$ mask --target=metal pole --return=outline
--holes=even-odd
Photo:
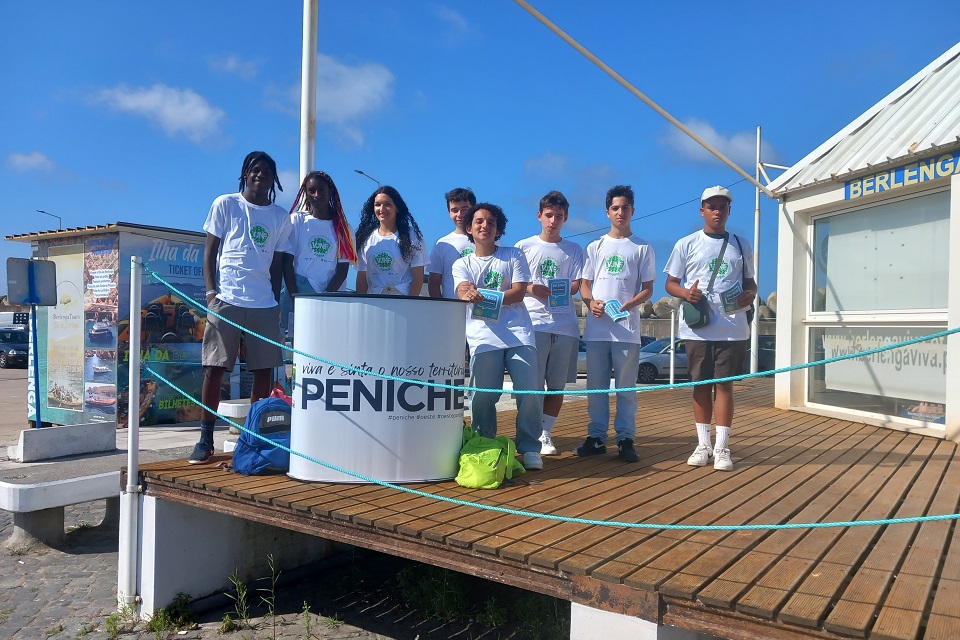
[[[760,190],[759,186],[755,190],[754,242],[753,251],[753,264],[756,282],[758,287],[756,309],[751,327],[750,348],[750,373],[757,373],[759,364],[758,346],[759,312],[759,255],[760,233]],[[756,163],[755,168],[757,185],[759,185],[761,164],[761,127],[757,125],[756,144]]]
[[[42,428],[42,423],[40,405],[39,362],[37,329],[37,304],[31,304],[31,333],[32,359],[34,390],[34,405],[35,413],[34,428]],[[28,269],[31,301],[36,299],[33,289],[34,285],[33,269]]]
[[[142,267],[141,259],[132,255],[131,260],[130,287],[128,400],[128,437],[127,482],[121,496],[121,516],[118,567],[118,603],[122,606],[132,606],[138,601],[139,511],[140,494],[138,461],[141,366],[141,289]]]
[[[36,289],[36,283],[34,265],[30,263],[27,270],[28,294],[31,305],[31,330],[32,334],[31,341],[33,362],[32,360],[33,371],[35,416],[34,425],[35,428],[42,428],[42,423],[40,405],[39,362],[37,330],[37,307],[36,303],[39,299]]]
[[[301,88],[300,177],[301,184],[307,174],[314,169],[315,163],[316,133],[316,82],[318,35],[318,0],[304,0],[303,6],[302,65]]]

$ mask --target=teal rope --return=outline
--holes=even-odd
[[[569,523],[635,529],[710,531],[773,530],[790,529],[807,529],[898,524],[960,519],[960,513],[939,515],[855,521],[771,524],[729,525],[697,525],[641,523],[595,520],[506,508],[461,500],[429,493],[369,477],[320,460],[302,452],[298,452],[269,439],[240,425],[200,402],[145,364],[145,369],[161,381],[195,403],[229,424],[276,447],[314,463],[363,481],[417,496],[462,506],[512,515]]]
[[[144,264],[143,268],[149,275],[165,285],[190,304],[251,335],[277,347],[326,364],[369,376],[423,386],[456,390],[462,390],[476,393],[562,395],[610,394],[625,392],[646,392],[665,389],[681,388],[727,382],[766,376],[823,365],[834,362],[861,357],[951,335],[960,331],[959,327],[855,353],[838,356],[818,361],[798,364],[763,372],[751,373],[699,381],[693,381],[670,384],[648,385],[641,387],[585,389],[581,390],[537,390],[495,389],[453,385],[399,377],[366,370],[350,365],[339,363],[286,346],[250,330],[220,315],[194,300],[165,280],[155,271]]]

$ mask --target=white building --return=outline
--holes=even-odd
[[[768,185],[780,198],[778,244],[777,368],[812,362],[960,327],[960,42]],[[960,333],[874,354],[777,375],[776,406],[960,440]]]

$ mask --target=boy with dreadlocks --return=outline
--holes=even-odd
[[[285,281],[294,280],[296,291],[302,293],[339,291],[347,276],[349,264],[356,264],[357,258],[352,230],[346,220],[337,188],[330,176],[320,170],[306,174],[290,211],[290,217],[293,228],[291,239],[293,254],[284,254],[283,268]],[[286,331],[294,308],[292,296],[285,289],[281,295],[281,332]]]
[[[204,407],[217,408],[220,400],[220,388],[224,373],[235,366],[242,332],[247,334],[245,345],[246,363],[254,378],[251,393],[251,403],[269,395],[271,369],[282,364],[282,355],[279,347],[254,337],[255,333],[279,342],[278,304],[279,280],[283,252],[291,253],[290,242],[292,227],[287,211],[274,203],[277,188],[281,189],[275,161],[265,152],[255,150],[245,157],[239,181],[239,192],[218,197],[213,203],[203,226],[206,236],[203,262],[207,305],[209,310],[247,329],[243,331],[209,313],[202,346],[202,362],[204,369],[202,400]],[[202,409],[200,439],[189,459],[190,464],[208,463],[214,451],[213,436],[215,417],[209,410]]]

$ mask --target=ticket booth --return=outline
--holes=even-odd
[[[960,102],[960,48],[957,44],[770,184],[780,201],[778,261],[777,367],[830,359],[940,332],[960,326]],[[955,334],[895,349],[777,375],[776,406],[832,416],[960,440],[960,336]]]
[[[103,225],[9,236],[5,239],[31,243],[33,257],[55,261],[57,274],[57,306],[38,307],[37,330],[40,372],[38,393],[29,394],[28,419],[34,419],[36,402],[40,402],[43,424],[67,425],[110,421],[126,426],[129,349],[129,287],[131,256],[137,256],[185,295],[181,295],[147,276],[143,279],[141,317],[141,360],[199,400],[203,374],[200,359],[202,337],[207,320],[204,312],[188,304],[184,297],[204,303],[206,298],[202,264],[204,233],[119,222]],[[141,380],[139,415],[142,425],[179,423],[200,420],[200,408],[144,371]]]

